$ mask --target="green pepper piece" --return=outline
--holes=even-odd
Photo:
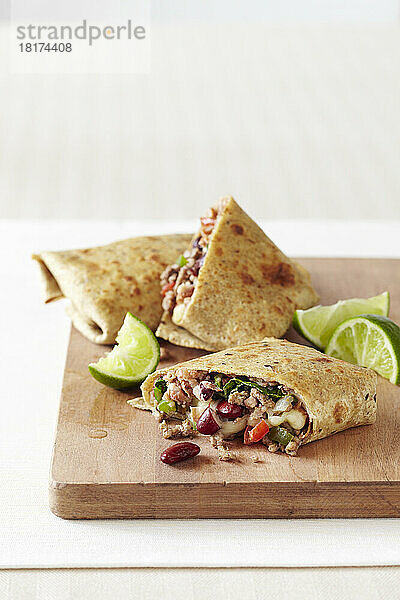
[[[186,265],[188,261],[183,255],[180,255],[177,260],[177,265],[180,267],[182,267]]]
[[[161,378],[155,382],[153,390],[155,398],[158,404],[160,402],[167,388],[167,383]]]
[[[176,411],[176,405],[174,401],[170,400],[162,400],[163,396],[167,389],[167,384],[165,380],[160,378],[155,382],[153,390],[155,398],[157,402],[157,409],[161,412],[163,412],[167,414],[172,413]]]
[[[176,406],[175,402],[171,401],[164,400],[164,401],[159,402],[158,406],[157,404],[157,409],[161,412],[168,414],[172,413],[176,411]]]
[[[275,427],[271,427],[267,435],[271,441],[273,441],[285,446],[292,440],[294,436],[290,432],[284,428],[277,426],[273,426]]]

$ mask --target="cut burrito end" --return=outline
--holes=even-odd
[[[196,347],[212,351],[219,350],[269,336],[280,337],[289,327],[296,308],[312,307],[318,300],[307,271],[282,253],[257,225],[238,205],[232,197],[225,197],[200,219],[200,229],[193,239],[190,246],[177,262],[167,267],[161,277],[163,315],[157,332],[158,336],[180,345]]]
[[[143,398],[158,419],[164,437],[179,437],[198,434],[213,436],[223,440],[241,437],[245,444],[263,442],[270,452],[282,452],[294,456],[300,446],[354,426],[373,423],[376,417],[376,374],[370,370],[327,357],[314,349],[272,338],[202,357],[152,374],[142,385]]]
[[[175,264],[168,266],[161,276],[161,292],[163,299],[162,306],[164,311],[168,314],[175,325],[179,326],[184,319],[185,313],[197,285],[200,271],[205,261],[211,238],[217,223],[222,213],[228,202],[228,198],[223,198],[216,207],[210,208],[205,216],[200,219],[201,226],[199,231],[192,241],[191,245],[178,260]]]

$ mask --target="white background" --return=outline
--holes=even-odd
[[[137,218],[194,218],[221,195],[231,193],[256,218],[390,219],[400,217],[400,37],[398,1],[273,2],[160,2],[152,2],[151,71],[148,75],[20,75],[7,73],[6,53],[0,53],[2,98],[0,116],[0,216],[16,217]],[[0,38],[6,40],[7,24],[4,20]]]

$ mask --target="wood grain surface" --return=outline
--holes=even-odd
[[[354,517],[395,517],[400,515],[400,455],[398,439],[399,424],[400,388],[378,377],[378,417],[375,425],[355,428],[300,448],[298,457],[268,453],[263,445],[245,446],[238,441],[232,443],[238,458],[235,462],[219,462],[215,451],[204,436],[197,436],[196,441],[201,447],[201,453],[195,459],[170,467],[160,462],[160,452],[174,442],[163,439],[152,414],[131,408],[126,401],[136,394],[115,391],[99,384],[88,374],[87,365],[100,357],[107,347],[92,344],[72,328],[65,372],[50,480],[50,504],[52,512],[63,518],[145,518]],[[309,269],[323,305],[354,296],[368,297],[389,289],[391,296],[391,319],[400,322],[400,260],[380,259],[299,259]],[[167,358],[160,363],[161,367],[201,355],[201,351],[186,349],[164,343]],[[291,329],[286,336],[290,341],[305,342]]]

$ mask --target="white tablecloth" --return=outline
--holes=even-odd
[[[64,311],[64,301],[45,306],[41,303],[38,272],[30,257],[32,251],[85,246],[139,234],[193,230],[195,223],[154,223],[71,221],[10,222],[4,220],[0,225],[1,273],[2,304],[0,329],[3,339],[0,358],[3,383],[1,396],[2,416],[0,420],[0,568],[151,566],[199,567],[204,566],[303,566],[396,565],[400,563],[400,519],[376,520],[291,520],[107,521],[64,521],[52,515],[48,507],[47,490],[49,466],[70,325]],[[316,256],[400,256],[400,223],[280,222],[264,224],[266,232],[290,255]]]

